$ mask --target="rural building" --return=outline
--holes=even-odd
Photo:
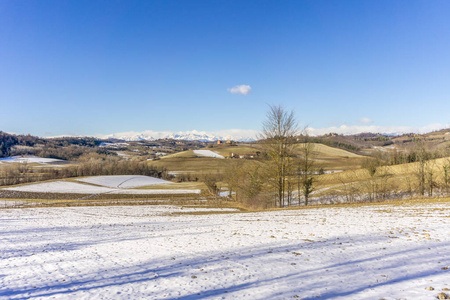
[[[260,156],[260,152],[255,152],[257,153],[247,153],[241,154],[231,153],[230,157],[232,158],[247,159],[253,159],[259,156]]]

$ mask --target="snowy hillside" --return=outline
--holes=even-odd
[[[448,230],[450,223],[448,202],[394,206],[389,205],[273,211],[269,212],[227,214],[182,214],[206,210],[186,207],[161,206],[61,207],[0,210],[0,299],[273,299],[436,299],[439,293],[450,294],[450,237]]]
[[[82,194],[139,194],[144,195],[149,194],[198,194],[202,191],[198,189],[187,189],[183,190],[179,189],[136,189],[124,188],[121,186],[116,188],[104,186],[98,186],[66,181],[54,181],[50,182],[37,183],[4,188],[4,190],[11,191],[23,192],[46,193]],[[127,186],[125,182],[124,186]]]
[[[136,175],[110,175],[106,176],[94,176],[77,179],[79,181],[90,183],[106,187],[115,188],[131,188],[147,186],[163,184],[171,184],[172,182],[148,176]]]

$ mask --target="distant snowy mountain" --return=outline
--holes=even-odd
[[[165,131],[161,132],[155,131],[131,132],[117,133],[98,137],[108,139],[119,139],[127,141],[154,140],[163,139],[186,140],[192,140],[210,142],[221,140],[230,140],[244,142],[256,141],[258,132],[254,130],[239,130],[225,130],[217,132],[208,132],[192,130],[193,131],[176,132],[176,133]]]
[[[172,132],[168,131],[154,131],[150,130],[139,132],[132,131],[128,132],[123,132],[105,135],[95,135],[95,137],[103,139],[120,140],[130,141],[168,139],[181,140],[191,140],[213,142],[219,140],[230,140],[244,142],[248,142],[257,140],[260,132],[256,130],[230,129],[213,132],[211,131],[199,131],[195,130],[189,131]],[[418,133],[423,134],[434,131],[445,129],[450,129],[450,124],[445,125],[439,124],[431,124],[423,127],[397,126],[356,125],[352,126],[344,125],[325,128],[316,128],[308,127],[305,131],[312,136],[319,136],[330,133],[334,133],[346,135],[351,135],[365,133],[370,133],[394,136],[406,133]],[[58,137],[83,137],[80,135],[63,135],[59,136],[53,136],[53,138]]]

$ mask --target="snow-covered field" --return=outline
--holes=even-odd
[[[7,162],[12,162],[31,163],[36,163],[40,164],[55,163],[64,162],[64,160],[58,159],[48,158],[44,158],[33,156],[11,156],[13,157],[0,158],[0,161]]]
[[[224,157],[221,155],[214,152],[210,150],[193,150],[194,154],[198,156],[208,157],[219,158],[223,159]]]
[[[106,193],[115,194],[145,194],[143,195],[152,194],[198,194],[202,191],[198,189],[148,189],[135,189],[113,188],[106,187],[66,181],[54,181],[52,182],[47,182],[4,188],[4,190],[25,192],[48,193],[95,194],[102,194]]]
[[[450,214],[448,202],[399,206],[372,206],[289,210],[254,213],[189,215],[169,214],[193,211],[196,209],[165,206],[135,206],[40,208],[0,210],[0,299],[45,298],[64,299],[336,299],[435,299],[438,293],[450,288]]]
[[[136,175],[112,175],[108,176],[94,176],[77,179],[79,181],[90,183],[107,187],[116,188],[133,188],[138,187],[172,183],[172,182],[152,177],[148,176]]]

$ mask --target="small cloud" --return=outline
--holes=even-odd
[[[346,125],[336,126],[325,128],[308,128],[308,132],[313,136],[322,135],[328,133],[335,133],[347,135],[362,133],[366,132],[388,134],[418,133],[425,133],[438,130],[445,128],[450,128],[450,125],[443,125],[438,123],[436,124],[430,124],[422,127],[400,126],[388,126],[366,125],[354,125],[348,126]]]
[[[246,95],[250,94],[252,89],[249,85],[238,85],[231,88],[227,88],[227,91],[233,94],[237,94]]]
[[[358,121],[360,124],[369,124],[375,122],[371,119],[366,117],[363,118]]]

